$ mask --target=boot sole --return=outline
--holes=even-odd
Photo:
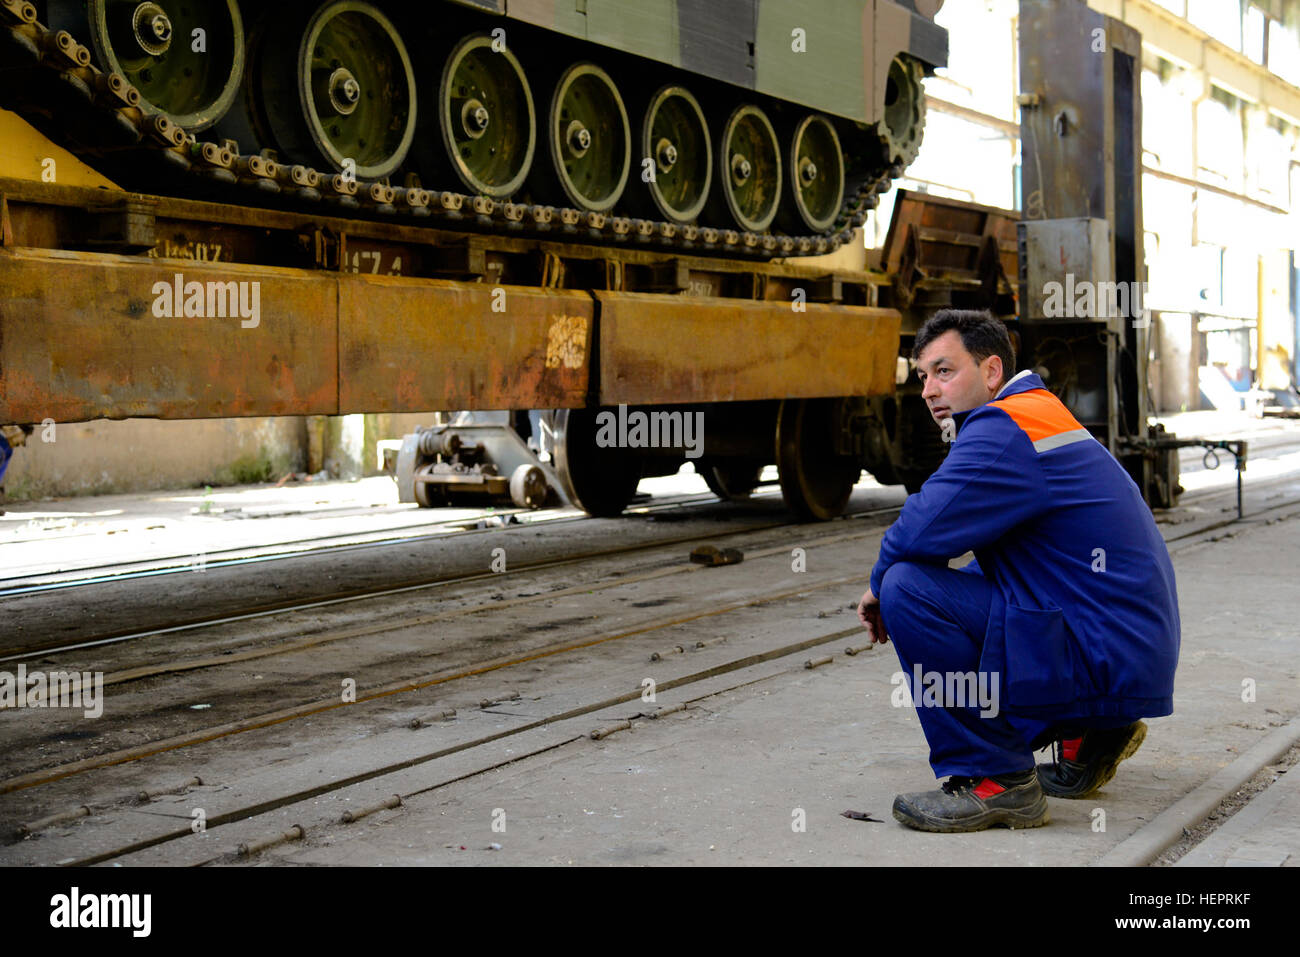
[[[1012,829],[1037,827],[1050,824],[1050,817],[1046,797],[1042,796],[1032,805],[1025,808],[991,808],[979,815],[957,821],[935,817],[925,814],[900,798],[896,798],[893,807],[893,815],[900,823],[917,830],[939,833],[964,833],[982,830],[995,826],[1005,826]]]
[[[1044,781],[1040,774],[1040,785],[1046,795],[1066,799],[1082,799],[1090,797],[1112,780],[1116,774],[1119,764],[1137,752],[1144,740],[1148,729],[1144,722],[1139,721],[1135,725],[1134,731],[1117,756],[1099,771],[1095,782],[1084,792],[1053,790],[1049,783]]]

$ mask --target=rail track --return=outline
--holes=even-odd
[[[507,571],[424,576],[396,581],[390,579],[365,587],[333,589],[328,598],[294,599],[266,602],[240,609],[238,613],[172,618],[143,630],[121,630],[82,636],[71,642],[43,640],[0,648],[0,662],[136,640],[156,635],[186,632],[228,622],[252,620],[370,599],[378,599],[476,581],[495,580],[521,572],[569,566],[596,558],[632,554],[656,547],[702,540],[699,532],[683,536],[651,539],[647,541],[535,561],[512,561]],[[524,524],[442,533],[355,546],[333,546],[268,556],[266,560],[283,561],[293,559],[331,557],[344,553],[429,541],[447,541],[464,548],[464,539],[488,532],[528,530],[530,526]],[[647,514],[673,513],[678,516],[699,510],[710,511],[719,503],[713,494],[692,495],[642,506]],[[155,577],[154,572],[140,572],[63,583],[58,590],[138,582]],[[756,526],[747,522],[732,527],[755,531],[784,527],[789,520],[765,521]],[[260,558],[246,561],[207,564],[205,570],[235,569],[261,563]],[[591,520],[585,515],[546,520],[547,527],[572,525]],[[19,590],[2,598],[31,598],[51,590],[41,587]],[[192,576],[192,564],[177,570]]]
[[[0,663],[134,641],[157,636],[195,631],[219,625],[270,618],[372,599],[377,599],[499,578],[498,572],[420,578],[353,589],[324,598],[267,602],[232,613],[171,619],[143,629],[133,628],[79,637],[73,641],[52,641],[0,648]],[[373,549],[449,536],[444,531],[349,545],[328,545],[223,561],[209,552],[207,566],[214,570],[229,569],[266,562]],[[192,573],[192,556],[189,564],[0,590],[0,599],[26,596],[52,591],[139,580],[165,574]],[[640,544],[512,565],[510,574],[571,566],[585,561],[701,540],[696,534],[660,540]],[[648,503],[640,509],[648,513],[714,506],[718,500],[708,493]],[[1236,517],[1220,519],[1194,519],[1191,527],[1165,539],[1170,547],[1235,524]],[[1205,503],[1229,498],[1230,492],[1217,487],[1183,495],[1181,505],[1202,507]],[[1255,493],[1291,482],[1287,475],[1249,484],[1249,490]],[[896,507],[852,513],[845,518],[862,518],[896,512]],[[772,522],[745,529],[750,534],[785,527],[784,522]],[[547,524],[587,521],[583,516],[547,519]],[[1266,460],[1270,455],[1252,453],[1252,460]],[[1291,446],[1278,442],[1269,448],[1285,450]],[[467,525],[466,519],[455,519],[446,524]],[[483,530],[465,530],[458,535],[477,534]],[[1283,506],[1269,506],[1271,512]]]
[[[359,820],[435,797],[443,788],[549,752],[636,727],[666,727],[674,714],[681,721],[713,696],[833,661],[849,664],[850,657],[818,655],[818,649],[842,640],[849,655],[863,652],[857,623],[790,642],[769,634],[739,642],[708,627],[711,620],[781,602],[787,616],[800,614],[795,603],[834,589],[856,591],[861,574],[821,578],[796,589],[720,604],[689,614],[638,622],[636,626],[500,657],[368,690],[352,704],[317,705],[309,711],[286,709],[244,720],[239,729],[207,729],[182,740],[155,743],[148,752],[104,756],[83,767],[61,769],[74,775],[113,763],[160,756],[235,733],[263,731],[296,719],[365,706],[382,710],[370,719],[371,734],[387,742],[359,765],[355,751],[325,781],[301,768],[283,788],[273,788],[265,777],[224,782],[210,776],[143,798],[121,786],[75,805],[72,816],[49,824],[29,818],[38,833],[47,826],[50,853],[64,854],[76,829],[93,828],[100,838],[77,845],[94,851],[57,859],[63,864],[144,863],[230,864],[249,860],[275,846],[299,840],[329,841]],[[594,686],[582,653],[599,645],[624,648],[613,656],[603,652],[604,674]],[[5,787],[45,788],[71,776],[56,769],[36,779],[6,782]],[[204,807],[207,839],[200,838],[177,808]],[[1264,519],[1300,512],[1300,498],[1291,498],[1251,516]],[[193,763],[174,761],[150,777],[179,783]],[[440,697],[395,709],[399,695],[437,688]],[[666,697],[651,707],[642,702],[642,675],[656,675],[656,694]],[[1205,538],[1220,526],[1216,523],[1171,537],[1171,544]],[[860,540],[863,533],[824,535],[809,547]],[[476,707],[463,703],[476,697],[486,677],[495,689]],[[541,678],[521,674],[543,660],[550,666]],[[647,579],[629,578],[601,585],[643,585]],[[788,553],[787,543],[772,548],[770,557]],[[649,649],[658,649],[659,662],[647,662]],[[436,742],[420,743],[420,735],[437,735]],[[766,557],[762,550],[753,550],[746,560]],[[10,845],[6,857],[28,845]],[[662,569],[660,579],[683,570]],[[425,715],[405,723],[408,713]]]
[[[265,742],[265,735],[281,736],[286,725],[339,719],[344,713],[355,737],[358,706],[371,710],[362,723],[372,735],[391,733],[397,713],[404,728],[407,714],[425,712],[427,726],[449,709],[437,707],[454,702],[462,718],[447,718],[447,729],[474,714],[481,718],[510,698],[506,689],[527,689],[534,668],[561,669],[584,689],[514,727],[485,729],[480,723],[451,739],[441,732],[438,745],[378,763],[304,787],[215,799],[199,789],[204,805],[221,808],[206,819],[208,828],[230,827],[233,838],[215,852],[180,854],[192,863],[221,863],[241,859],[240,846],[258,851],[256,832],[273,833],[289,811],[304,834],[342,826],[340,815],[345,796],[382,790],[406,802],[449,784],[558,747],[575,745],[590,733],[577,727],[585,721],[601,727],[648,719],[660,709],[636,706],[641,691],[632,677],[646,671],[647,651],[658,651],[662,660],[693,668],[659,683],[659,691],[682,690],[670,703],[690,705],[689,687],[699,685],[701,699],[720,692],[710,681],[732,674],[752,682],[757,671],[769,676],[801,665],[804,651],[855,634],[855,627],[837,629],[792,643],[769,634],[756,646],[748,637],[741,649],[738,634],[752,627],[732,619],[758,613],[770,603],[814,602],[835,591],[855,591],[865,576],[865,567],[849,575],[819,577],[779,591],[746,585],[739,594],[711,595],[706,603],[670,615],[622,620],[613,628],[598,626],[604,614],[572,617],[572,602],[586,602],[612,609],[634,597],[646,608],[660,607],[663,588],[692,574],[735,575],[728,569],[712,570],[684,563],[679,555],[685,543],[705,540],[744,547],[747,569],[771,568],[789,558],[794,542],[808,550],[850,548],[853,554],[866,554],[861,546],[882,531],[893,508],[881,508],[856,516],[871,521],[870,527],[846,529],[846,523],[809,526],[772,525],[636,545],[629,549],[611,549],[598,559],[590,554],[512,569],[510,598],[473,589],[489,576],[463,582],[466,593],[442,599],[448,607],[413,617],[395,607],[389,620],[335,624],[317,621],[309,633],[286,621],[278,634],[221,638],[209,646],[211,653],[188,646],[188,658],[125,665],[103,677],[107,688],[137,688],[131,722],[160,720],[198,697],[224,702],[211,696],[222,675],[243,672],[253,663],[296,675],[301,654],[311,653],[313,666],[338,674],[338,660],[317,660],[327,650],[349,648],[367,660],[362,671],[372,678],[349,703],[302,693],[302,680],[284,680],[276,694],[255,699],[265,707],[231,721],[195,725],[176,734],[9,777],[0,787],[6,809],[0,815],[7,824],[16,822],[14,798],[35,807],[56,814],[67,795],[79,795],[74,807],[88,807],[87,820],[75,828],[130,829],[140,807],[112,796],[120,776],[89,793],[78,781],[89,772],[137,765],[131,778],[165,783],[167,774],[196,767],[185,756],[195,747],[243,736]],[[1221,498],[1226,508],[1233,491],[1219,487],[1188,496],[1187,505],[1202,514],[1185,523],[1162,526],[1172,553],[1211,541],[1240,524],[1235,517],[1219,518],[1210,506]],[[467,647],[450,657],[434,654],[440,668],[415,674],[401,651],[410,648],[410,638],[400,639],[402,631],[435,633],[453,621],[468,625]],[[1272,521],[1300,513],[1293,474],[1246,486],[1253,503],[1245,522]],[[193,834],[188,826],[124,837],[110,848],[76,856],[66,863],[104,863],[157,848],[157,853]],[[612,654],[627,683],[624,690],[612,695],[590,689],[589,663],[583,679],[582,664],[594,648],[600,648],[603,662]],[[426,772],[420,787],[388,785],[440,758],[474,766],[430,784]],[[504,615],[538,629],[498,656],[489,637]],[[585,569],[606,569],[574,585],[567,571],[579,560]],[[498,746],[513,740],[521,743],[503,760]],[[157,801],[197,801],[191,786],[191,798],[158,796]],[[365,642],[386,649],[395,648],[397,653],[364,651]],[[601,690],[614,679],[602,668]],[[60,837],[47,845],[51,849],[68,847]],[[471,706],[491,684],[481,708]],[[177,681],[192,681],[209,674],[195,685],[171,685]],[[546,638],[547,632],[564,632],[559,641]],[[629,554],[638,554],[635,566],[625,564]],[[304,607],[279,611],[287,618]],[[38,816],[30,812],[24,816],[29,824]],[[352,796],[346,806],[359,811]],[[597,626],[585,631],[584,620]]]
[[[328,553],[384,547],[398,543],[413,543],[454,533],[470,533],[505,524],[570,523],[583,520],[585,516],[557,514],[555,509],[536,510],[505,507],[451,518],[280,541],[271,546],[202,549],[204,568],[220,569]],[[164,575],[192,573],[196,555],[191,551],[137,561],[107,562],[45,571],[35,574],[0,576],[0,599]],[[1293,437],[1289,436],[1250,440],[1250,461],[1269,461],[1297,450]],[[719,499],[710,492],[644,501],[634,507],[638,515],[695,504],[709,505]],[[1218,488],[1185,492],[1179,499],[1180,505],[1187,505],[1222,494]],[[1183,454],[1182,474],[1214,470],[1186,467],[1206,456],[1191,449]],[[1261,488],[1275,481],[1251,482],[1251,488]]]
[[[859,627],[838,629],[818,636],[730,660],[658,682],[655,694],[686,691],[713,678],[740,672],[745,680],[708,689],[694,698],[678,693],[676,703],[650,709],[634,706],[622,720],[600,714],[642,700],[645,689],[638,684],[634,690],[555,711],[511,729],[486,733],[309,787],[252,801],[205,816],[205,829],[250,822],[292,808],[299,823],[290,826],[300,836],[323,825],[351,823],[381,809],[393,807],[446,786],[582,740],[599,739],[631,725],[636,719],[660,719],[682,712],[708,698],[772,677],[772,672],[755,676],[753,669],[769,662],[779,662],[787,669],[811,666],[812,660],[798,661],[808,652],[835,641],[854,639]],[[566,726],[558,738],[537,746],[525,745],[503,760],[478,760],[478,766],[467,772],[412,788],[393,782],[395,776],[438,760],[469,753],[489,745],[506,744],[554,726]],[[56,862],[77,867],[101,864],[176,842],[195,835],[189,825],[118,843],[102,851]],[[274,833],[278,825],[269,820],[264,826],[264,839],[229,843],[215,854],[207,852],[186,863],[198,866],[247,858],[281,841]],[[395,784],[397,802],[382,801],[364,809],[351,804],[341,815],[336,811],[320,812],[321,798],[337,798],[360,785],[391,791]],[[97,812],[127,811],[136,794]],[[603,726],[572,733],[573,724],[586,718],[589,726],[603,722]],[[40,832],[40,821],[26,826],[27,833]]]
[[[487,573],[444,577],[425,577],[381,584],[350,590],[324,599],[271,601],[230,614],[190,617],[162,623],[147,629],[126,629],[79,637],[75,640],[0,647],[0,664],[35,654],[51,654],[135,640],[143,637],[201,629],[215,624],[259,618],[477,580],[493,576]],[[385,538],[383,531],[376,531],[377,540],[355,542],[357,532],[289,542],[255,555],[221,559],[222,550],[204,552],[204,570],[216,571],[266,563],[380,549],[399,544],[412,544],[497,530],[478,528],[478,520],[463,517],[430,524],[436,529],[457,528],[461,530],[414,531],[406,535]],[[77,576],[91,569],[99,575],[13,585],[0,590],[1,600],[178,574],[193,575],[194,555],[176,556],[174,565],[163,558],[142,569],[113,572],[113,564],[75,570]],[[718,502],[714,495],[704,493],[648,502],[638,506],[638,513],[679,512],[695,508],[710,509]],[[1281,458],[1295,450],[1289,436],[1251,445],[1251,462]],[[1179,504],[1184,507],[1197,506],[1230,494],[1219,488],[1215,487],[1183,494]],[[585,516],[550,517],[542,513],[531,513],[551,527],[585,521]],[[1248,482],[1247,488],[1254,493],[1289,481],[1285,476]],[[1199,519],[1193,529],[1168,539],[1171,544],[1210,528]],[[519,566],[519,570],[550,567],[553,562],[545,561]],[[492,513],[504,519],[527,511],[507,509]],[[602,551],[565,560],[578,561],[610,554]],[[1236,519],[1212,520],[1213,529],[1225,527]],[[1199,453],[1189,450],[1183,457],[1193,461]],[[760,530],[779,527],[780,523],[760,526]]]
[[[709,629],[721,616],[758,609],[771,603],[818,595],[830,588],[859,583],[863,573],[817,578],[780,592],[738,596],[728,601],[706,600],[705,605],[664,617],[636,620],[621,628],[596,630],[575,640],[545,641],[512,654],[484,661],[481,650],[468,652],[467,659],[429,675],[408,677],[359,690],[355,701],[347,704],[382,706],[395,696],[435,688],[444,691],[488,674],[498,681],[545,660],[580,661],[588,648],[634,643],[642,649],[638,661],[651,641],[671,658],[674,653],[684,655],[677,632],[697,624]],[[329,643],[366,638],[387,640],[396,629],[426,627],[440,620],[467,620],[485,613],[496,616],[509,609],[529,608],[544,600],[548,606],[576,596],[626,591],[624,597],[644,596],[647,588],[662,587],[683,575],[712,573],[703,567],[678,561],[643,571],[626,570],[620,565],[607,577],[557,590],[531,591],[504,601],[489,600],[428,616],[422,621],[376,623],[367,628],[345,628],[313,635],[294,647],[249,649],[242,660],[238,654],[189,663],[197,669],[239,664],[255,656],[266,658],[324,646]],[[239,721],[230,726],[204,727],[173,739],[125,749],[7,781],[1,786],[5,792],[27,792],[91,770],[179,751],[204,742],[338,711],[334,702],[317,701],[294,704]],[[798,643],[782,652],[772,649],[742,656],[664,685],[664,690],[781,657],[849,634],[840,629],[815,641]],[[801,527],[798,539],[809,550],[836,543],[857,542],[872,531],[867,529],[829,534],[834,526]],[[755,549],[751,532],[712,540],[745,545],[747,563],[789,559],[789,540]],[[606,696],[576,708],[568,707],[513,733],[517,733],[604,709],[612,703]],[[442,747],[402,766],[408,766],[501,738],[500,734],[455,745],[450,752]],[[110,685],[186,670],[183,665],[147,675],[106,676]],[[618,696],[618,703],[638,697],[641,692]],[[537,588],[535,571],[524,576],[535,583],[524,587]],[[145,692],[145,697],[157,701],[157,692]],[[660,601],[643,602],[646,607],[658,607]],[[387,772],[375,771],[363,780]],[[244,816],[241,810],[231,820]]]
[[[201,552],[205,568],[229,568],[321,554],[336,554],[397,544],[410,544],[454,534],[467,534],[514,524],[569,523],[583,520],[586,516],[579,514],[562,514],[560,509],[498,508],[470,515],[360,531],[353,531],[280,541],[271,546],[236,546],[228,548],[205,549]],[[136,561],[108,562],[37,574],[0,577],[0,599],[173,574],[193,572],[195,552]],[[639,513],[651,513],[694,504],[712,504],[718,498],[710,492],[644,502],[636,508]]]
[[[240,613],[166,623],[131,632],[99,636],[68,644],[31,647],[23,650],[5,649],[0,663],[53,655],[242,623],[277,619],[363,601],[419,596],[426,592],[482,583],[508,581],[516,577],[571,568],[596,560],[630,557],[696,543],[737,540],[737,545],[752,546],[747,537],[799,527],[786,522],[774,522],[659,539],[649,542],[566,555],[557,558],[513,564],[505,571],[441,577],[426,581],[365,590],[331,598],[249,609]],[[105,678],[110,684],[298,651],[340,639],[381,632],[387,625],[318,632],[285,645],[261,650],[239,651],[223,641],[219,655],[172,664],[160,663]],[[673,562],[636,578],[620,576],[602,584],[585,584],[543,593],[547,599],[568,594],[584,594],[628,583],[698,570],[700,566]],[[423,622],[446,620],[532,600],[534,593],[521,600],[497,600],[418,619]],[[859,519],[873,520],[898,513],[894,506],[847,514],[844,520]],[[809,543],[843,540],[844,533],[807,530],[799,539]],[[765,554],[771,553],[770,545],[759,543]],[[254,645],[266,639],[252,638]]]

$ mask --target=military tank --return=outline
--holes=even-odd
[[[459,224],[467,229],[558,233],[590,242],[628,242],[764,258],[822,253],[842,244],[919,151],[925,118],[921,78],[947,63],[947,32],[933,22],[943,0],[401,0],[261,3],[250,0],[1,0],[0,5],[0,98],[128,189],[260,206],[326,203],[349,215]]]

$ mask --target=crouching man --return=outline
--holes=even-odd
[[[1128,473],[1031,371],[1009,377],[1015,358],[1005,325],[987,313],[943,309],[926,322],[916,337],[913,355],[931,414],[952,442],[944,464],[907,503],[885,536],[858,612],[874,643],[893,639],[928,744],[934,774],[950,779],[937,791],[900,794],[892,807],[895,818],[911,828],[943,832],[975,831],[992,826],[1031,827],[1049,823],[1046,795],[1073,799],[1089,796],[1113,777],[1119,762],[1136,752],[1147,730],[1140,718],[1169,715],[1181,636],[1172,563],[1149,509]],[[1035,767],[1033,752],[1053,743],[1055,761]],[[957,570],[947,564],[970,550],[976,560]]]

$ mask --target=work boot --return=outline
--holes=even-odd
[[[916,792],[898,795],[893,805],[893,816],[901,823],[918,830],[949,833],[978,831],[1000,824],[1012,828],[1038,827],[1049,823],[1048,806],[1034,769],[1021,772],[976,778],[953,775],[938,791]]]
[[[1111,780],[1115,775],[1119,762],[1135,754],[1145,737],[1148,728],[1143,721],[1118,729],[1089,729],[1079,738],[1058,740],[1054,744],[1054,761],[1037,765],[1037,775],[1043,791],[1049,796],[1076,799],[1090,796]]]

